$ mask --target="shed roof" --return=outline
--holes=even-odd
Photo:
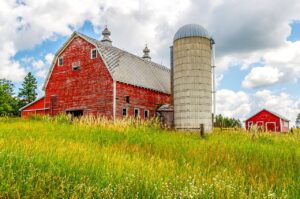
[[[28,104],[27,104],[19,109],[19,111],[21,111],[35,103],[43,99],[45,97],[43,96],[41,97],[40,97]]]
[[[116,47],[103,44],[102,42],[78,32],[74,32],[70,38],[57,53],[56,58],[74,36],[78,35],[79,36],[97,47],[99,53],[110,73],[113,79],[113,80],[128,84],[145,88],[165,93],[170,93],[170,70],[166,67],[153,62],[149,61],[123,50]],[[48,75],[45,81],[44,88],[45,89],[53,67],[55,62],[53,62]]]
[[[290,121],[290,120],[283,116],[279,114],[274,112],[267,109],[263,109],[253,115],[244,121],[246,121],[250,119],[255,116],[261,112],[265,110],[266,111],[282,119],[286,121]]]

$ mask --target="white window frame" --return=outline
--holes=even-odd
[[[150,117],[150,111],[148,110],[144,110],[144,117],[145,119]],[[147,111],[147,118],[146,116],[145,112],[146,113]]]
[[[92,59],[96,59],[97,57],[97,50],[98,49],[95,48],[91,49],[90,59],[91,58]],[[96,53],[94,58],[93,56],[93,52],[95,51]]]
[[[140,109],[138,108],[134,108],[134,117],[136,118],[140,117]],[[135,114],[136,109],[138,112],[137,117]]]
[[[122,108],[122,115],[123,117],[127,117],[128,115],[128,108]],[[123,116],[123,111],[126,110],[126,114],[124,115]]]
[[[59,56],[61,57],[58,57],[58,66],[63,66],[64,62],[63,56]],[[62,60],[62,64],[61,65],[60,60]]]

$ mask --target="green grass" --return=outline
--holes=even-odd
[[[296,198],[300,196],[300,136],[296,134],[266,134],[255,137],[243,132],[217,132],[200,139],[198,134],[186,133],[177,133],[161,130],[156,126],[151,127],[147,122],[137,125],[120,122],[114,125],[108,123],[95,125],[77,122],[73,125],[62,119],[57,119],[53,121],[49,119],[40,119],[32,120],[1,118],[0,123],[0,198],[113,198],[256,198]]]

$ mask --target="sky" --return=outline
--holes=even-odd
[[[113,45],[137,55],[142,56],[142,51],[146,43],[150,49],[150,55],[153,61],[169,67],[169,48],[172,44],[173,36],[183,24],[196,23],[206,28],[216,42],[217,113],[244,120],[261,109],[265,108],[276,112],[290,119],[292,126],[300,109],[300,1],[296,0],[209,0],[84,0],[0,0],[0,78],[5,78],[13,81],[16,86],[15,92],[17,92],[26,74],[31,71],[38,80],[39,95],[43,95],[42,86],[55,53],[75,30],[94,38],[101,39],[101,32],[106,24],[110,30]]]

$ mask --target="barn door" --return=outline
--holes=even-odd
[[[269,131],[275,132],[276,130],[276,123],[272,122],[268,122],[270,123],[266,123],[266,130]]]
[[[57,114],[58,112],[58,102],[57,95],[53,95],[52,97],[51,95],[50,102],[50,114],[53,116]]]

